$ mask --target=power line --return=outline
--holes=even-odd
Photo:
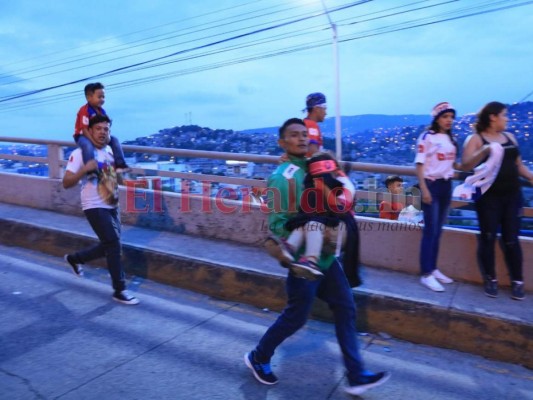
[[[219,44],[265,32],[297,23],[311,19],[326,13],[324,12],[320,12],[316,14],[299,18],[267,27],[213,42],[193,48],[182,50],[148,60],[121,67],[108,71],[65,83],[12,95],[0,97],[0,103],[36,94],[86,81],[93,79],[104,77],[117,72],[126,70],[143,65],[150,64],[150,63],[193,51],[211,47]],[[361,0],[356,2],[329,10],[329,12],[334,12],[338,11],[369,2],[371,0]]]
[[[254,16],[255,18],[282,13],[302,7],[301,6],[287,7],[274,12],[272,6],[256,10],[193,27],[185,28],[172,32],[141,39],[125,44],[107,48],[102,51],[83,56],[73,56],[62,60],[42,64],[38,67],[32,67],[2,75],[0,73],[0,81],[3,76],[8,78],[13,75],[44,70],[63,65],[70,64],[89,59],[94,59],[106,55],[129,50],[139,47],[184,36],[233,24],[250,20],[244,16],[254,14],[268,10],[269,12]],[[249,28],[267,25],[274,22],[278,22],[289,20],[294,17],[285,17],[287,18],[278,19],[260,24],[256,24],[215,35],[213,35],[155,48],[124,56],[117,57],[80,66],[56,71],[41,75],[12,80],[8,82],[0,83],[0,86],[22,82],[32,79],[58,74],[105,63],[115,61],[148,53],[179,45],[186,44],[205,39],[211,39],[215,37],[240,31]],[[313,16],[313,12],[308,12],[301,15],[309,15]],[[127,46],[128,44],[144,42],[133,46]],[[176,32],[189,31],[189,32],[178,34],[172,34]],[[235,18],[240,18],[231,22],[225,22]],[[224,22],[216,25],[208,26],[218,22]],[[148,41],[155,38],[160,38],[156,40]],[[207,26],[201,29],[196,28]],[[119,50],[110,51],[117,48]]]
[[[160,50],[165,48],[172,47],[179,44],[185,44],[189,43],[203,39],[208,39],[217,36],[209,36],[211,37],[206,37],[192,40],[175,44],[148,50],[130,55],[126,57],[130,57],[142,54],[149,52]],[[79,68],[85,68],[107,62],[114,61],[125,58],[125,57],[116,58],[87,64],[81,67],[76,67]],[[50,73],[37,76],[32,78],[37,78],[72,71],[77,68],[72,68],[70,69],[55,71]],[[377,13],[399,8],[403,8],[410,5],[422,3],[429,1],[428,0],[412,3],[397,7],[395,7],[377,12]],[[220,24],[215,26],[215,27],[219,27],[223,26],[237,22],[241,22],[244,20],[239,18],[239,20],[229,23]],[[209,29],[214,27],[210,27],[209,28],[199,29],[188,33],[195,33]],[[28,78],[8,82],[3,84],[10,84],[22,81],[28,79]],[[79,59],[68,62],[69,63],[82,60],[88,58],[95,58],[92,56]],[[31,71],[39,71],[37,70],[52,68],[51,67],[36,68]],[[263,9],[257,11],[253,11],[245,14],[244,15],[263,11]],[[261,16],[277,13],[279,11],[269,13],[260,15]],[[286,8],[280,11],[286,11],[297,7],[293,7],[288,9]],[[224,33],[226,34],[238,31],[240,30],[236,30]],[[413,9],[404,12],[411,12],[419,9]],[[256,26],[266,25],[267,23],[263,24],[257,25]],[[158,40],[168,40],[168,36],[167,38]],[[203,24],[199,26],[210,25],[208,24]],[[387,16],[377,17],[379,18],[388,17]],[[286,20],[289,18],[285,18],[280,21]],[[54,64],[53,66],[61,65],[59,64]],[[447,4],[445,3],[440,3],[436,5],[443,4]],[[177,36],[182,36],[186,34],[177,35]],[[241,28],[241,30],[247,28]],[[137,47],[136,45],[132,47]],[[64,62],[60,64],[65,64]],[[111,75],[115,75],[114,73]],[[237,16],[240,17],[241,15]],[[452,1],[458,1],[454,0]],[[108,53],[103,53],[104,54]]]
[[[255,61],[260,59],[273,57],[321,47],[329,44],[329,40],[321,43],[312,42],[315,44],[308,43],[277,51],[260,54],[253,56],[230,60],[213,64],[209,64],[201,66],[163,74],[107,85],[107,87],[117,90],[133,86],[145,84],[159,80],[169,79],[178,76],[201,72],[212,69],[220,68],[241,63]],[[378,29],[382,30],[373,34],[368,34],[358,37],[351,37],[340,41],[347,41],[394,32],[442,22],[493,12],[505,9],[527,5],[533,2],[529,1],[518,4],[456,16],[452,18],[446,18],[436,21],[428,22],[421,24],[412,24],[414,22],[420,22],[420,20],[408,21],[413,25],[407,27],[397,28],[398,25],[392,25]],[[11,109],[16,108],[18,109],[30,107],[32,103],[14,104],[7,108]],[[62,99],[57,95],[55,99],[62,101],[76,95],[77,92],[71,92],[62,95]],[[195,58],[212,54],[224,51],[225,50],[217,50],[208,54],[186,57],[185,59]],[[38,99],[27,99],[30,100],[35,100],[39,102],[45,102],[52,103],[57,101],[50,101]],[[448,15],[451,13],[447,12],[424,19],[436,18],[441,15]],[[168,62],[178,62],[184,60],[174,60]],[[231,46],[235,49],[241,46]],[[153,66],[146,66],[147,69]],[[383,29],[388,27],[388,31]],[[507,2],[499,2],[500,4]],[[6,109],[1,111],[8,111]],[[533,92],[526,97],[530,96]],[[453,12],[457,13],[457,10]],[[48,97],[55,98],[53,96]]]
[[[433,25],[438,23],[447,22],[451,21],[484,14],[490,13],[523,6],[528,5],[533,3],[533,1],[527,1],[522,3],[518,4],[501,7],[460,15],[454,17],[446,18],[434,21],[420,23],[404,27],[394,29],[390,29],[386,31],[382,32],[370,33],[345,39],[340,40],[339,42],[347,42],[359,39],[366,38],[383,34],[391,33],[426,26]]]
[[[524,97],[524,98],[517,102],[520,103],[521,103],[525,101],[531,96],[533,95],[533,91],[531,91],[531,92]]]
[[[420,1],[415,3],[411,3],[400,7],[404,7],[413,4],[421,3],[429,1],[430,0],[426,0],[424,1]],[[51,74],[55,74],[65,72],[73,70],[71,69],[67,70],[64,70],[51,73]],[[95,63],[83,66],[85,67],[95,65],[103,62],[104,61],[96,63]],[[137,68],[133,70],[140,70],[145,68]],[[116,75],[115,71],[109,75]],[[46,75],[42,75],[39,77],[51,75],[47,74]],[[163,65],[167,63],[160,63],[162,64],[157,64],[159,65]],[[152,50],[147,50],[150,51],[155,51],[156,49]],[[146,52],[141,52],[143,53],[138,53],[136,54],[141,54]],[[333,12],[338,10],[332,10],[332,12]],[[220,25],[217,26],[219,26],[226,25],[224,24]],[[105,60],[108,61],[113,61],[111,60]],[[285,10],[287,9],[283,10],[281,11],[287,11]],[[169,46],[164,46],[167,47],[171,47]],[[395,7],[393,8],[397,8],[399,7]],[[195,31],[198,32],[198,31],[199,30]],[[265,15],[267,14],[262,14]],[[241,21],[243,20],[238,20]],[[187,43],[189,42],[184,42]],[[13,81],[16,82],[18,81]],[[9,82],[12,83],[14,82]]]
[[[490,6],[502,3],[506,3],[515,1],[517,0],[503,0],[498,2],[490,1],[485,2],[485,4],[479,4],[475,6],[471,6],[459,8],[453,10],[442,12],[436,15],[428,16],[413,20],[406,20],[399,23],[382,26],[378,28],[375,28],[364,31],[357,32],[357,34],[361,34],[375,32],[387,31],[395,27],[408,26],[412,26],[414,22],[423,22],[432,20],[435,18],[440,18],[451,15],[466,15],[463,13],[475,10],[481,10]],[[363,20],[359,20],[349,23],[342,24],[344,26],[349,26],[384,18],[411,12],[417,10],[433,7],[435,5],[431,5],[422,7],[380,16]],[[456,2],[458,0],[452,0],[448,2],[439,3],[436,5],[444,5],[452,2]],[[390,10],[383,10],[383,11],[372,13],[367,15],[377,14]],[[351,19],[343,20],[344,21],[348,21]],[[361,16],[356,18],[363,17]]]
[[[367,19],[353,22],[345,24],[343,24],[343,26],[347,26],[351,25],[358,24],[384,18],[386,17],[395,16],[403,14],[430,8],[439,6],[451,3],[457,2],[460,0],[450,0],[444,2],[416,8],[385,15],[386,16],[381,16]],[[401,8],[399,7],[394,7],[397,8]],[[338,22],[342,22],[342,19],[341,21]]]
[[[265,0],[256,0],[226,8],[216,10],[202,14],[187,18],[144,29],[120,35],[115,36],[112,38],[105,39],[95,42],[98,43],[103,43],[123,37],[131,36],[140,33],[149,31],[163,27],[200,18],[230,10],[238,8],[252,4],[264,1]],[[19,64],[24,62],[31,61],[45,57],[48,57],[52,55],[68,52],[93,45],[94,43],[90,45],[78,46],[71,48],[62,50],[44,55],[37,56],[22,60],[16,61],[12,63],[1,66],[6,67],[12,65]],[[3,74],[0,74],[1,78]]]
[[[252,61],[277,55],[287,54],[287,49],[295,50],[304,49],[295,45],[294,47],[285,49],[281,51],[269,52],[259,56],[256,55],[213,64],[190,68],[186,70],[155,75],[150,77],[142,78],[137,78],[133,80],[119,83],[110,84],[106,84],[107,90],[122,86],[123,83],[128,83],[128,86],[133,86],[137,81],[141,84],[150,82],[207,70],[219,68],[244,62]],[[29,108],[25,106],[29,106],[42,103],[52,103],[49,99],[61,96],[61,102],[65,99],[79,96],[79,91],[75,90],[58,95],[50,95],[37,98],[26,97],[19,99],[13,104],[7,104],[3,106],[0,112],[9,110]],[[132,72],[150,68],[157,67],[174,63],[192,60],[217,54],[241,49],[257,45],[257,41],[253,41],[245,44],[235,45],[201,54],[188,56],[175,60],[163,62],[153,65],[139,67],[130,71]],[[289,34],[280,34],[260,42],[260,44],[276,41]],[[313,46],[312,48],[320,47],[329,44],[329,40],[324,40],[317,46]],[[304,35],[307,33],[301,33],[298,35]]]
[[[97,52],[86,53],[84,56],[75,56],[69,57],[63,60],[41,64],[38,68],[33,67],[13,72],[4,75],[8,77],[12,75],[44,70],[63,65],[75,63],[89,59],[93,59],[110,54],[115,54],[118,52],[131,50],[135,48],[188,35],[226,26],[250,20],[244,16],[268,10],[269,12],[253,17],[255,18],[262,17],[292,10],[302,6],[296,6],[276,11],[272,11],[272,7],[256,10],[208,23],[202,24],[198,26],[179,29],[170,33],[161,34],[120,45],[109,47]],[[249,28],[250,26],[218,34],[161,47],[119,57],[84,65],[80,67],[57,71],[47,74],[5,82],[1,85],[6,85],[65,72],[71,71],[78,68],[83,68],[139,55],[179,45],[232,33]],[[273,21],[254,25],[256,27],[272,23]],[[275,20],[278,22],[289,19],[289,17]],[[228,22],[223,22],[235,18],[241,18],[234,21]],[[217,25],[211,25],[218,22],[222,22]],[[175,34],[179,32],[187,32],[185,33]],[[130,45],[141,42],[140,44]],[[2,75],[0,73],[0,80]]]

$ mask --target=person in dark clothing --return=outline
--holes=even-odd
[[[519,240],[520,218],[522,203],[522,196],[519,178],[523,177],[533,183],[533,173],[522,163],[518,143],[513,134],[505,132],[508,120],[507,108],[504,104],[497,102],[490,102],[484,106],[478,114],[475,126],[475,133],[469,136],[465,141],[462,159],[462,170],[469,170],[481,164],[485,163],[494,151],[494,144],[499,144],[504,151],[494,180],[488,189],[474,197],[480,232],[478,239],[477,257],[484,284],[485,294],[490,297],[498,297],[498,285],[495,268],[495,244],[498,228],[501,228],[501,244],[512,285],[512,298],[516,300],[523,300],[525,297],[522,266],[522,252]]]

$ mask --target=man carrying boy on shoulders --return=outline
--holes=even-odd
[[[72,188],[82,181],[81,198],[81,205],[87,219],[99,240],[98,244],[90,248],[74,253],[65,255],[65,258],[76,276],[83,276],[83,270],[81,265],[99,258],[106,257],[107,265],[112,281],[114,292],[112,299],[124,304],[133,305],[140,303],[138,299],[126,291],[125,275],[121,259],[121,226],[118,207],[118,187],[115,168],[115,161],[112,150],[107,144],[109,140],[111,121],[107,115],[96,115],[90,119],[87,137],[95,148],[95,157],[84,165],[81,148],[74,150],[69,159],[63,179],[63,185],[65,189]],[[97,170],[101,178],[97,182],[93,179],[86,179],[87,172]]]

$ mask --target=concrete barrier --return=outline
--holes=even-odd
[[[358,222],[361,233],[361,261],[364,265],[378,267],[415,274],[419,274],[419,254],[422,231],[422,227],[414,224],[366,217],[357,217]],[[441,236],[438,266],[445,274],[457,280],[482,284],[481,275],[479,271],[476,255],[478,231],[445,227]],[[526,288],[533,288],[533,274],[528,274],[527,267],[533,263],[533,238],[521,237],[520,240],[523,252],[523,262]],[[497,244],[496,249],[496,263],[497,275],[502,286],[510,286],[502,251]]]
[[[122,222],[130,225],[216,239],[228,240],[249,245],[261,246],[268,231],[267,214],[257,206],[226,199],[208,199],[193,195],[185,196],[168,192],[157,192],[138,188],[134,191],[121,186],[120,201]],[[357,217],[361,233],[361,262],[366,265],[415,274],[419,274],[419,252],[421,228],[411,224],[365,217]],[[82,215],[79,204],[79,189],[63,190],[60,180],[16,174],[0,173],[0,202],[59,212],[72,215]],[[446,274],[457,280],[476,283],[482,283],[476,260],[477,232],[445,227],[442,237],[438,266]],[[533,239],[522,237],[521,242],[524,256],[525,288],[533,288],[533,274],[528,274],[527,267],[533,264]],[[498,276],[502,286],[509,285],[507,274],[501,250],[496,245],[497,268]]]
[[[267,234],[266,214],[260,210],[258,206],[227,199],[206,198],[198,195],[183,196],[172,192],[156,192],[142,188],[129,189],[121,185],[119,197],[122,223],[131,225],[217,239],[228,240],[251,245],[261,245]],[[0,202],[59,212],[71,215],[81,215],[79,187],[67,190],[62,187],[61,180],[17,174],[0,173],[0,185],[4,188],[0,193]]]

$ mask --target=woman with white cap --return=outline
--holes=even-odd
[[[451,191],[452,187],[451,180],[454,174],[454,167],[457,151],[457,144],[451,133],[451,129],[456,113],[454,108],[447,102],[443,102],[436,105],[433,109],[431,115],[433,119],[429,129],[420,135],[417,142],[417,153],[415,159],[416,171],[420,187],[424,222],[420,252],[421,284],[437,293],[445,290],[441,283],[449,284],[454,281],[442,273],[436,266],[439,249],[439,243],[443,225],[447,217],[451,198]]]

